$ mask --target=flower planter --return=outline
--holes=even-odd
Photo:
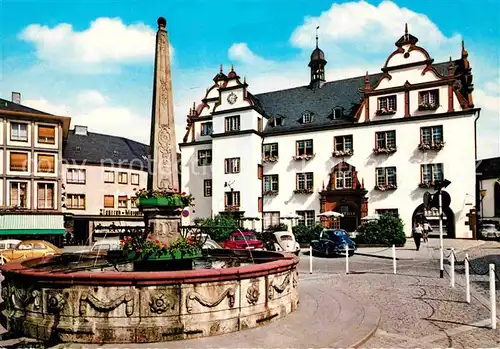
[[[154,255],[138,254],[134,252],[129,252],[129,259],[133,261],[134,271],[169,271],[188,270],[192,270],[193,266],[193,259],[202,256],[202,251],[201,250],[191,253],[186,253],[179,251],[166,253],[168,254]]]
[[[421,104],[418,106],[418,110],[421,111],[433,110],[437,110],[439,106],[438,104]]]
[[[137,201],[139,207],[167,207],[182,208],[186,206],[183,202],[181,198],[169,197],[150,197],[152,198],[139,197]]]
[[[384,116],[393,115],[397,112],[394,110],[389,110],[383,109],[381,110],[377,110],[376,113],[377,116]]]

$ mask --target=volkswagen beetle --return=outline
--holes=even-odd
[[[348,234],[345,230],[341,229],[323,229],[323,231],[321,232],[319,240],[315,240],[311,241],[311,246],[313,251],[330,257],[337,254],[342,254],[346,252],[346,246],[348,246],[348,255],[352,256],[357,248],[355,243],[350,239]]]

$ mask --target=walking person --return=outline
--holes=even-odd
[[[418,223],[414,231],[414,233],[413,235],[416,247],[416,250],[419,251],[421,240],[423,233],[423,227],[421,223]]]
[[[426,243],[428,242],[428,236],[429,234],[432,230],[432,228],[428,221],[425,221],[423,225],[423,242]]]

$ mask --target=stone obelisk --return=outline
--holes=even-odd
[[[168,34],[166,30],[166,19],[161,17],[157,19],[158,29],[156,36],[156,46],[153,91],[150,145],[150,163],[148,178],[148,189],[172,192],[179,190],[178,169],[174,117],[172,85]],[[146,223],[149,228],[149,237],[164,242],[170,242],[176,240],[179,236],[180,217],[173,212],[169,212],[160,207],[144,210]]]

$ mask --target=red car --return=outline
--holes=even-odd
[[[238,232],[233,232],[230,236],[228,240],[223,243],[223,248],[230,249],[265,249],[262,241],[257,239],[254,233],[249,231],[236,231]]]

